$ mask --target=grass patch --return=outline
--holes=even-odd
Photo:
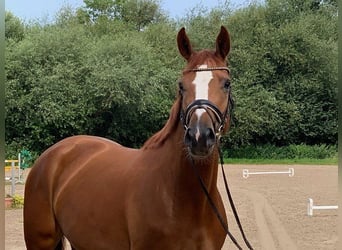
[[[291,165],[295,164],[312,165],[336,165],[339,163],[338,162],[337,158],[316,159],[302,158],[304,159],[249,159],[229,158],[225,158],[224,161],[225,164],[278,164]]]
[[[337,165],[338,161],[337,154],[337,145],[307,145],[303,144],[297,145],[290,145],[281,147],[277,147],[273,145],[267,144],[265,145],[252,146],[250,145],[245,147],[239,148],[228,149],[223,151],[224,159],[225,163],[242,164],[297,164],[320,165]]]

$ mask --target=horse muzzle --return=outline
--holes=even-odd
[[[212,128],[204,127],[203,128],[199,127],[192,128],[190,127],[185,131],[184,142],[187,147],[188,147],[190,155],[195,158],[205,158],[209,155],[210,155],[216,143],[216,136],[214,131]]]

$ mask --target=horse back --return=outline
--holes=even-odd
[[[56,184],[66,178],[70,178],[83,171],[87,171],[94,172],[95,176],[100,174],[102,168],[111,168],[116,167],[117,172],[128,163],[126,158],[122,155],[128,154],[132,157],[132,152],[137,151],[137,150],[124,147],[119,144],[104,138],[92,136],[86,136],[80,135],[67,138],[55,144],[45,151],[37,160],[32,168],[28,178],[29,184],[34,178],[37,181],[43,181],[42,178],[51,185]]]

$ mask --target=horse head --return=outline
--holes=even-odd
[[[187,63],[179,83],[179,92],[182,100],[181,111],[181,120],[185,129],[184,138],[184,142],[191,156],[196,159],[202,159],[207,157],[211,154],[221,135],[228,130],[230,120],[230,116],[232,105],[230,79],[230,73],[226,62],[226,58],[230,50],[230,37],[228,32],[225,27],[221,26],[221,30],[216,39],[216,50],[211,51],[209,50],[193,51],[192,46],[184,28],[179,31],[177,38],[178,49],[181,55],[186,59]]]

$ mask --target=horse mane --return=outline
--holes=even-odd
[[[164,143],[171,133],[175,131],[180,121],[179,119],[181,107],[181,97],[179,94],[176,100],[171,109],[169,118],[163,128],[146,141],[143,146],[142,149],[150,149],[157,148],[164,144]]]

